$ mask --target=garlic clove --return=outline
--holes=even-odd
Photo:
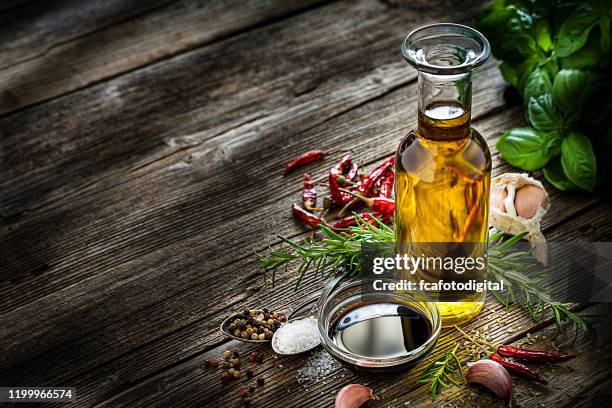
[[[505,173],[493,178],[491,183],[490,212],[489,223],[498,230],[508,234],[515,235],[524,232],[528,232],[526,238],[534,249],[534,254],[541,263],[546,265],[548,261],[548,253],[545,239],[540,230],[540,224],[543,217],[550,207],[548,195],[542,183],[530,177],[526,174],[512,173]]]
[[[486,359],[484,360],[480,360],[474,363],[470,364],[465,376],[466,382],[469,383],[477,383],[482,384],[498,396],[508,403],[512,400],[512,381],[510,376],[506,369],[500,364],[491,360]]]
[[[374,399],[374,397],[371,389],[365,386],[358,384],[349,384],[341,389],[336,398],[335,403],[335,408],[357,408],[359,407],[368,401]]]
[[[547,209],[548,204],[545,195],[545,191],[541,188],[532,184],[527,184],[522,187],[517,189],[515,195],[514,203],[517,215],[526,219],[530,219],[534,217],[539,207]]]
[[[505,208],[504,201],[508,194],[507,190],[502,186],[494,186],[491,193],[491,206],[497,209],[501,212],[505,212]]]

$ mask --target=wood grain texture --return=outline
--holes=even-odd
[[[398,44],[405,31],[434,20],[465,21],[481,3],[472,1],[453,14],[446,2],[373,2],[364,0],[313,6],[314,2],[251,2],[238,10],[232,3],[206,2],[200,10],[194,2],[148,3],[145,11],[137,1],[114,4],[63,2],[45,12],[37,2],[15,5],[11,10],[22,17],[0,35],[9,40],[5,50],[16,66],[38,60],[47,46],[51,55],[81,38],[96,39],[88,55],[102,55],[115,48],[118,57],[109,62],[93,58],[92,65],[74,67],[79,58],[67,58],[65,64],[88,80],[71,89],[73,77],[64,83],[63,71],[38,77],[64,96],[0,117],[0,216],[0,350],[0,385],[73,385],[78,388],[79,406],[226,406],[237,402],[237,387],[222,387],[216,374],[203,371],[203,358],[216,358],[227,346],[250,350],[227,340],[216,329],[227,311],[257,303],[283,309],[320,288],[321,280],[306,279],[301,293],[293,291],[294,270],[280,274],[278,287],[265,286],[252,254],[278,233],[297,238],[308,235],[287,211],[301,189],[301,171],[285,179],[280,173],[285,163],[297,154],[317,146],[329,153],[326,159],[305,169],[319,176],[348,150],[368,168],[393,151],[402,135],[416,123],[415,72],[399,59]],[[316,384],[309,393],[295,385],[295,370],[303,365],[303,359],[274,360],[267,351],[268,360],[255,370],[269,378],[264,393],[257,393],[254,402],[268,406],[328,406],[341,384],[364,379],[338,366],[327,384]],[[610,206],[599,197],[550,191],[553,205],[543,224],[548,238],[610,239]],[[492,60],[475,74],[474,125],[492,145],[504,129],[524,125],[524,111],[502,99],[506,86]],[[550,321],[536,325],[516,306],[506,315],[516,334],[497,330],[495,340],[511,340],[527,331],[549,330]],[[374,385],[387,388],[390,399],[424,395],[408,374],[405,382],[372,378]],[[35,33],[27,23],[28,12],[38,10],[44,30]],[[511,170],[493,149],[494,174]],[[441,339],[441,349],[449,346],[456,336],[450,333]],[[75,25],[62,28],[57,15],[63,15]],[[489,301],[486,310],[501,312],[501,306]],[[99,38],[120,40],[105,48]],[[477,319],[469,327],[483,327],[487,322]],[[598,376],[586,388],[600,386]],[[11,53],[17,43],[26,51]],[[130,55],[136,42],[144,47]],[[177,31],[186,35],[169,42]]]
[[[12,8],[1,16],[0,49],[3,57],[0,63],[0,82],[7,85],[0,94],[0,114],[23,108],[87,86],[154,62],[169,58],[271,20],[283,17],[320,3],[316,0],[283,1],[273,0],[242,1],[162,0],[102,0],[92,1],[64,0],[48,2],[39,1]]]
[[[427,363],[422,363],[415,370],[399,377],[386,378],[356,374],[338,364],[334,365],[334,371],[316,384],[300,386],[296,383],[297,370],[306,363],[302,357],[281,358],[275,359],[269,349],[259,347],[257,351],[266,353],[267,363],[261,367],[256,366],[256,376],[261,371],[269,385],[265,389],[265,395],[256,395],[254,403],[264,403],[273,407],[285,404],[292,406],[330,406],[340,386],[352,382],[371,384],[377,390],[385,388],[386,403],[395,398],[408,398],[419,394],[423,403],[427,401],[424,387],[414,384],[414,379]],[[169,401],[178,402],[193,398],[198,401],[212,401],[230,406],[238,401],[238,386],[224,386],[219,380],[219,374],[214,370],[205,371],[202,365],[203,360],[219,358],[225,349],[237,349],[243,354],[256,348],[231,341],[209,350],[172,368],[125,392],[108,403],[150,406],[162,406]],[[550,325],[551,319],[539,325],[533,322],[527,313],[519,307],[513,307],[506,313],[501,305],[490,299],[480,317],[467,324],[464,329],[482,329],[489,326],[487,330],[495,344],[524,337],[527,332],[536,332]],[[593,213],[588,212],[545,232],[550,240],[589,238],[593,240],[609,239],[612,233],[612,226],[602,224],[612,209],[608,204]],[[438,354],[451,347],[452,343],[461,337],[454,331],[445,331],[436,348]],[[254,305],[266,298],[266,293],[258,293],[249,299]],[[503,317],[506,322],[500,326],[487,316]],[[593,225],[600,225],[599,234],[586,233]],[[273,307],[282,307],[283,303],[278,303],[275,295]],[[251,382],[241,380],[242,387]],[[600,370],[607,366],[603,362]],[[162,383],[162,390],[156,390]]]

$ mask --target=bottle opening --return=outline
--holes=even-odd
[[[408,34],[401,47],[402,54],[407,61],[419,71],[441,75],[447,75],[467,73],[479,66],[487,60],[490,54],[490,46],[486,38],[478,31],[469,27],[457,24],[444,23],[425,26],[415,30]]]

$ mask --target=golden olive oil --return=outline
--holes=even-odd
[[[397,242],[411,248],[413,255],[419,255],[423,252],[442,257],[455,255],[452,243],[485,243],[471,247],[471,253],[461,255],[475,257],[486,257],[486,244],[488,235],[488,210],[491,164],[490,153],[486,143],[480,134],[470,127],[470,112],[453,103],[435,103],[425,108],[423,112],[419,112],[417,130],[409,133],[403,140],[398,149],[396,159],[396,210],[395,221]],[[482,309],[484,292],[452,293],[453,301],[437,303],[444,326],[461,323],[471,319]],[[423,279],[429,281],[450,280],[484,279],[485,270],[459,275],[447,271],[421,270],[411,279]],[[445,293],[437,293],[434,298],[444,300]],[[443,243],[438,245],[427,245],[427,243]]]

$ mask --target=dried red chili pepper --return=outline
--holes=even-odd
[[[497,351],[499,355],[506,357],[513,357],[533,361],[545,363],[555,363],[567,361],[575,357],[574,355],[568,355],[537,350],[527,349],[506,345],[499,346]]]
[[[325,223],[323,219],[305,210],[297,205],[298,204],[292,203],[292,210],[295,217],[304,222],[313,228],[315,228],[320,224]]]
[[[362,182],[358,188],[357,187],[357,192],[367,197],[369,197],[372,193],[376,184],[389,170],[393,168],[394,162],[394,156],[391,156],[374,169],[366,176],[363,178]]]
[[[351,215],[341,219],[337,221],[333,224],[333,228],[339,229],[340,228],[346,228],[353,225],[357,224],[357,216],[355,215]],[[376,221],[374,217],[381,219],[380,214],[374,213],[362,213],[357,215],[366,222],[370,224],[375,225]]]
[[[348,194],[341,191],[338,181],[339,177],[343,176],[344,173],[349,170],[352,164],[352,155],[346,155],[330,170],[329,179],[329,185],[332,198],[335,204],[340,205],[344,205],[352,200],[352,196]]]
[[[350,168],[347,173],[346,178],[347,179],[351,181],[356,181],[358,177],[358,171],[359,167],[356,163],[352,163]]]
[[[342,175],[350,171],[352,164],[352,156],[349,154],[343,157],[336,165],[334,165],[330,171],[331,173],[339,175]]]
[[[302,196],[304,208],[309,211],[322,211],[322,209],[316,207],[317,194],[314,185],[311,180],[311,178],[308,174],[304,174],[304,183]]]
[[[330,190],[333,202],[337,205],[342,206],[350,202],[354,198],[349,194],[342,192],[338,183],[338,177],[340,176],[330,173],[329,178],[329,182]]]
[[[546,384],[549,382],[546,379],[535,372],[525,365],[521,363],[507,359],[503,357],[496,353],[491,356],[491,360],[495,361],[503,366],[511,373],[521,376],[525,377],[539,383]]]
[[[321,150],[314,150],[303,154],[297,157],[290,162],[285,168],[284,173],[284,177],[291,171],[296,168],[307,164],[320,159],[324,157],[324,152]]]
[[[394,216],[394,200],[384,197],[377,197],[375,198],[362,198],[368,207],[372,208],[372,211],[380,213],[382,217],[385,222]]]
[[[390,198],[393,192],[394,184],[394,174],[395,174],[393,170],[389,170],[380,183],[380,196],[388,198]]]
[[[391,219],[394,215],[395,210],[394,205],[395,204],[394,200],[386,197],[366,197],[361,194],[351,192],[347,190],[341,189],[344,193],[349,194],[364,202],[372,211],[380,214],[384,223]],[[344,211],[344,209],[340,212]]]

